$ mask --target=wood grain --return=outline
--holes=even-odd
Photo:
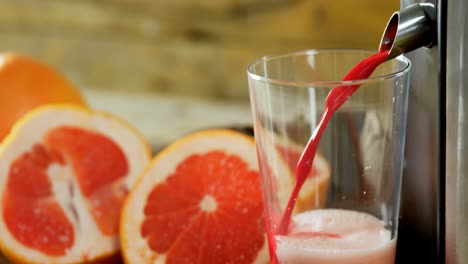
[[[56,67],[82,89],[96,89],[110,91],[145,92],[156,95],[186,96],[219,100],[247,100],[248,96],[245,72],[247,65],[255,59],[268,54],[311,48],[359,48],[376,49],[382,31],[388,18],[398,7],[398,1],[352,0],[215,0],[176,0],[172,1],[160,0],[74,0],[0,0],[0,50],[15,50],[31,55]]]

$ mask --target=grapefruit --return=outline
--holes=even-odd
[[[127,198],[121,216],[121,241],[124,259],[128,263],[267,263],[268,256],[263,217],[263,205],[254,138],[232,130],[214,129],[193,133],[179,140],[162,151],[155,157]]]
[[[0,93],[2,99],[0,105],[0,142],[6,136],[13,125],[17,120],[29,111],[37,107],[45,104],[62,103],[74,104],[83,106],[85,103],[78,90],[74,87],[62,76],[52,68],[40,62],[23,55],[12,53],[2,53],[0,56]]]
[[[260,127],[262,136],[261,140],[257,143],[257,147],[262,148],[264,153],[269,153],[262,159],[269,159],[266,164],[286,164],[286,173],[280,170],[281,166],[275,168],[277,174],[275,178],[278,186],[274,186],[277,191],[279,208],[275,208],[276,211],[281,212],[285,209],[293,188],[296,167],[304,149],[303,147],[288,137]],[[329,163],[321,153],[317,152],[315,156],[310,174],[304,183],[297,198],[296,205],[294,209],[294,213],[304,212],[303,211],[322,208],[325,206],[331,174],[331,169]],[[273,180],[270,184],[276,183]]]
[[[297,211],[302,211],[323,208],[325,205],[330,178],[331,170],[329,163],[324,157],[324,156],[317,152],[314,158],[313,165],[310,174],[306,180],[299,194],[296,204]],[[276,135],[274,138],[274,144],[277,151],[283,160],[287,163],[293,178],[298,161],[302,154],[304,148],[288,138],[283,136]]]
[[[267,153],[273,153],[276,155],[268,155],[269,160],[267,164],[276,164],[280,163],[287,164],[287,172],[280,166],[276,168],[280,175],[275,175],[283,187],[278,191],[280,210],[284,210],[293,187],[296,167],[300,157],[305,147],[300,145],[290,138],[284,135],[281,135],[272,131],[268,131],[264,128],[260,128],[262,132],[264,139],[258,147],[266,148]],[[329,183],[331,175],[331,168],[329,162],[321,153],[317,152],[314,160],[312,169],[310,174],[299,194],[296,205],[295,212],[300,212],[313,209],[323,208],[325,205]],[[241,132],[247,135],[254,136],[253,128],[248,126],[241,127],[232,127],[231,129]],[[284,179],[285,176],[289,179]]]
[[[57,106],[42,106],[30,112],[18,121],[0,147],[0,248],[7,257],[16,263],[78,263],[94,261],[115,255],[119,248],[119,221],[121,209],[124,199],[137,178],[148,164],[151,157],[148,145],[136,131],[123,122],[109,115],[69,105]]]

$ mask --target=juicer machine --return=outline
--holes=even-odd
[[[382,37],[381,48],[391,49],[391,58],[404,53],[410,60],[412,64],[410,83],[405,151],[405,164],[403,173],[401,205],[397,249],[397,263],[407,263],[411,259],[419,260],[416,263],[436,263],[459,264],[468,263],[468,194],[464,191],[468,191],[468,141],[464,141],[468,133],[468,54],[464,51],[468,44],[468,1],[460,0],[432,0],[424,1],[402,0],[400,10],[391,17]]]

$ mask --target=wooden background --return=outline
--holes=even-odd
[[[399,1],[390,0],[174,0],[0,0],[0,50],[17,51],[30,55],[55,67],[82,90],[88,101],[92,106],[121,116],[136,126],[155,145],[164,144],[189,131],[206,127],[249,124],[251,118],[248,105],[248,91],[245,71],[248,64],[258,57],[270,54],[310,48],[356,48],[377,49],[381,34],[390,15],[399,8]]]

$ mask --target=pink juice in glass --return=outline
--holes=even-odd
[[[339,109],[355,91],[359,88],[359,84],[336,86],[329,93],[325,101],[324,111],[315,129],[298,162],[295,173],[295,184],[278,226],[274,232],[274,240],[269,239],[270,249],[276,253],[272,263],[291,263],[295,264],[308,263],[332,264],[336,263],[358,264],[394,264],[395,260],[396,244],[395,240],[391,238],[391,233],[380,220],[375,217],[365,213],[350,210],[332,209],[313,210],[296,215],[291,218],[300,189],[309,176],[321,136],[335,111]],[[389,52],[385,51],[373,55],[360,62],[345,76],[343,80],[356,80],[368,78],[377,67],[386,60]]]
[[[319,210],[314,210],[298,214],[293,217],[291,226],[287,235],[275,235],[275,244],[277,261],[282,264],[287,263],[292,263],[296,264],[309,263],[332,264],[336,263],[357,264],[394,264],[395,260],[396,244],[396,238],[392,239],[390,231],[386,229],[381,221],[374,216],[364,213],[350,210],[334,209],[323,209]]]

